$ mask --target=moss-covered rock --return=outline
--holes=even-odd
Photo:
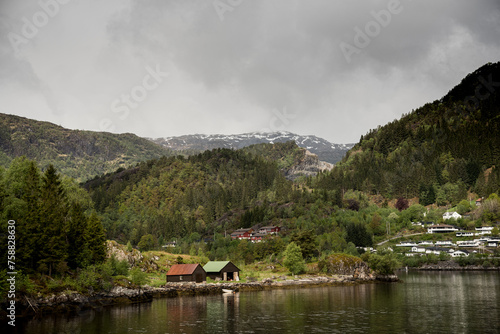
[[[373,276],[373,272],[364,261],[357,257],[345,254],[333,254],[318,262],[318,267],[319,270],[325,273],[336,275],[351,275],[355,278],[360,278],[365,279]]]

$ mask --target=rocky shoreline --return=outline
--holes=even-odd
[[[499,271],[500,267],[484,267],[480,265],[474,265],[460,266],[457,262],[451,261],[441,261],[435,264],[426,264],[420,267],[416,268],[411,268],[416,270],[431,271]]]
[[[397,275],[381,276],[356,277],[356,275],[334,275],[332,276],[315,276],[293,279],[279,280],[265,279],[258,282],[236,283],[170,283],[158,288],[146,286],[140,289],[134,289],[117,286],[113,287],[109,292],[101,292],[88,295],[77,293],[64,293],[42,297],[30,297],[24,296],[16,301],[16,312],[18,317],[29,317],[42,314],[55,313],[76,313],[88,309],[100,309],[106,306],[150,302],[155,298],[202,295],[222,294],[224,289],[237,292],[310,287],[344,285],[380,282],[393,282],[398,281]]]

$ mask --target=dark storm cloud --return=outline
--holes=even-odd
[[[10,55],[8,40],[2,40],[2,48],[9,56],[0,70],[22,74],[23,62],[30,64],[38,81],[46,83],[35,102],[50,94],[65,114],[61,119],[74,128],[76,123],[96,130],[101,119],[108,118],[118,131],[127,131],[152,137],[194,133],[229,133],[268,129],[277,110],[290,114],[285,129],[303,134],[315,134],[337,142],[354,142],[369,129],[385,123],[425,103],[442,96],[465,75],[488,61],[499,61],[500,6],[498,1],[413,1],[409,0],[369,1],[252,1],[248,0],[180,1],[83,2],[75,0],[60,7],[60,11],[19,56]],[[109,106],[122,96],[138,91],[149,67],[158,66],[169,75],[122,119]],[[30,17],[38,6],[34,1],[31,7],[14,4],[4,5],[6,25],[19,29],[22,16]],[[356,45],[357,32],[368,35],[367,28],[371,30],[367,45]],[[22,115],[21,107],[11,97],[8,108]],[[347,57],[342,43],[357,49]],[[29,85],[27,76],[19,87],[19,93]],[[3,37],[14,28],[2,27]],[[0,96],[12,92],[0,89]],[[57,72],[64,68],[65,76]]]

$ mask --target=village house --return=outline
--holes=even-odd
[[[446,241],[436,241],[435,245],[438,246],[454,246],[453,242],[448,240]]]
[[[446,233],[455,232],[459,230],[460,229],[452,225],[442,224],[438,224],[440,225],[432,225],[428,227],[428,232],[426,233]]]
[[[476,227],[475,230],[478,231],[478,234],[491,234],[494,227],[490,226],[486,226],[482,227]]]
[[[400,247],[410,247],[417,246],[417,243],[412,241],[404,241],[400,242],[401,243],[395,245],[395,246]]]
[[[280,232],[281,228],[276,226],[264,226],[266,227],[261,227],[258,232],[265,235],[270,234],[277,234]]]
[[[414,253],[424,253],[426,252],[426,248],[421,246],[415,246],[411,248],[411,252]]]
[[[163,245],[160,247],[165,248],[172,248],[176,247],[176,241],[171,241],[173,242],[167,242]]]
[[[210,261],[203,267],[208,277],[214,280],[233,281],[239,281],[239,275],[240,269],[231,262],[229,261]]]
[[[260,242],[268,235],[266,234],[259,233],[255,233],[253,234],[252,235],[250,241],[254,243]]]
[[[454,219],[456,220],[462,218],[462,216],[456,212],[445,212],[443,215],[443,219],[446,220],[450,219]]]
[[[475,203],[476,206],[481,206],[482,204],[482,198],[480,198],[476,200]]]
[[[468,256],[469,254],[469,252],[465,250],[461,250],[457,249],[459,250],[455,250],[452,252],[450,252],[450,255],[453,257]]]
[[[482,244],[477,240],[467,240],[465,241],[457,241],[456,243],[458,247],[478,247]]]
[[[492,247],[497,248],[499,246],[500,242],[499,240],[489,240],[488,239],[487,244],[488,247]]]
[[[203,268],[200,264],[174,264],[166,274],[166,279],[167,283],[172,282],[193,282],[200,283],[206,281],[207,274]]]
[[[247,239],[245,240],[250,240],[252,235],[254,231],[252,228],[244,228],[246,229],[241,229],[235,230],[232,234],[231,232],[231,237],[234,241],[234,239],[242,240]]]
[[[450,249],[438,247],[427,247],[425,253],[427,254],[431,254],[440,255],[442,253],[448,253]]]
[[[461,232],[456,232],[456,236],[459,237],[470,237],[475,235],[475,233],[473,232],[469,232],[463,231]]]

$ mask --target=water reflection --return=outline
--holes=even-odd
[[[27,333],[68,333],[75,334],[98,333],[306,333],[439,333],[447,332],[462,333],[500,333],[500,282],[498,273],[453,273],[445,272],[403,273],[399,274],[405,283],[394,284],[376,284],[251,292],[206,296],[157,299],[150,303],[106,308],[101,311],[87,311],[75,317],[50,316],[30,322],[21,331]]]

